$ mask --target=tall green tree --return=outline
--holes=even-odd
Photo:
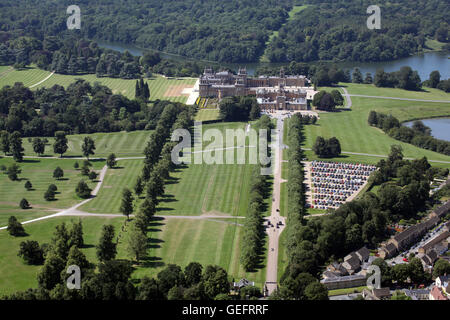
[[[85,137],[83,141],[82,148],[83,155],[89,160],[89,156],[95,154],[95,143],[93,139],[89,137]]]
[[[86,199],[90,197],[91,195],[92,189],[90,188],[89,187],[85,181],[81,180],[78,184],[75,191],[76,191],[76,194],[81,198]]]
[[[122,196],[122,200],[120,208],[121,213],[126,216],[127,216],[127,219],[129,219],[129,216],[133,213],[134,207],[133,209],[133,204],[134,198],[131,191],[127,188],[126,187],[123,191]]]
[[[59,166],[54,170],[53,174],[53,178],[57,179],[58,180],[59,180],[64,177],[64,172]]]
[[[429,84],[431,88],[436,88],[440,81],[441,77],[439,71],[435,70],[430,73],[429,80]]]
[[[114,226],[110,225],[104,225],[101,234],[99,242],[97,246],[96,254],[98,259],[103,262],[108,261],[115,259],[117,253],[116,242],[114,241],[115,235]]]
[[[37,137],[32,140],[32,146],[34,151],[37,155],[42,156],[45,152],[45,142],[40,138]]]
[[[66,135],[64,131],[59,131],[55,132],[55,141],[53,147],[54,153],[59,154],[61,158],[66,151],[67,151],[68,147],[68,141],[66,137]]]
[[[355,69],[352,75],[352,82],[355,83],[359,83],[357,84],[363,83],[363,79],[362,74],[359,68],[355,68]]]
[[[82,248],[84,244],[83,232],[83,228],[81,219],[79,219],[78,222],[73,223],[72,227],[70,231],[70,238],[69,242],[71,247],[74,246],[78,248]]]
[[[8,220],[8,224],[7,229],[10,235],[17,237],[15,236],[21,236],[25,234],[25,231],[22,225],[17,219],[15,216],[11,216]]]
[[[10,136],[8,132],[4,130],[0,132],[0,149],[5,155],[10,152]]]
[[[129,230],[128,247],[129,254],[138,262],[145,256],[147,249],[147,237],[140,227],[134,222],[131,225]]]
[[[116,157],[114,153],[111,153],[108,157],[106,163],[109,168],[114,168],[117,164]]]
[[[15,161],[20,162],[23,160],[23,153],[24,149],[22,146],[22,140],[20,132],[16,131],[10,136],[9,140],[10,146],[10,151]]]
[[[6,173],[11,181],[17,181],[18,179],[18,175],[22,172],[19,165],[17,163],[13,163],[7,168]]]

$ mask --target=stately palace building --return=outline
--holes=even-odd
[[[237,76],[229,71],[223,71],[215,73],[208,67],[200,78],[199,89],[199,97],[216,98],[220,99],[230,96],[236,96],[255,95],[262,110],[307,110],[308,107],[306,98],[307,94],[304,88],[308,85],[309,81],[305,76],[286,76],[282,67],[279,76],[272,76],[248,77],[246,69],[239,69]]]

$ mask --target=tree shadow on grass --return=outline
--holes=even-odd
[[[148,238],[147,240],[147,244],[148,248],[153,249],[161,248],[161,244],[165,242],[165,241],[160,239],[154,238]]]
[[[160,202],[170,203],[171,202],[177,202],[178,200],[172,195],[164,194],[160,200]]]
[[[145,268],[155,268],[164,266],[165,264],[162,260],[162,258],[153,256],[154,257],[146,257],[141,260],[141,266]]]
[[[24,159],[20,162],[23,163],[40,163],[40,160],[34,159]]]
[[[157,213],[158,212],[168,211],[172,211],[176,210],[174,208],[164,207],[160,207],[156,208]]]

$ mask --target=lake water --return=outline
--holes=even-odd
[[[404,66],[410,66],[413,70],[417,70],[422,81],[428,79],[431,72],[435,70],[439,71],[441,75],[441,79],[450,79],[450,54],[442,52],[428,52],[423,54],[413,56],[392,61],[364,63],[362,62],[347,62],[337,63],[340,67],[352,70],[357,67],[361,70],[364,77],[368,71],[374,76],[377,69],[383,68],[387,72],[397,71]],[[100,47],[108,48],[123,52],[127,49],[132,55],[141,56],[144,50],[132,45],[125,45],[118,43],[96,40]],[[239,67],[246,66],[249,75],[254,75],[256,69],[260,66],[268,65],[275,66],[281,66],[286,64],[280,63],[250,63],[232,64],[220,63],[220,65],[231,69],[237,71]],[[199,61],[192,59],[177,55],[165,53],[160,53],[161,57],[169,59],[178,60]]]
[[[450,141],[450,118],[436,118],[432,119],[427,119],[421,120],[424,124],[425,125],[431,128],[432,132],[431,133],[435,138],[443,140]],[[404,125],[410,127],[413,125],[413,121],[411,122],[404,123]]]

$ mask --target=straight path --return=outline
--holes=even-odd
[[[266,271],[266,281],[264,290],[267,295],[271,295],[278,287],[278,265],[279,243],[279,238],[286,225],[286,219],[280,215],[281,183],[284,182],[281,177],[282,172],[281,168],[283,151],[283,127],[284,125],[283,116],[277,114],[277,127],[275,143],[276,150],[274,151],[275,161],[273,191],[273,198],[271,216],[267,219],[271,225],[267,227],[266,231],[269,239],[267,264]]]
[[[381,99],[398,100],[409,101],[426,102],[445,103],[450,103],[450,101],[446,100],[432,100],[420,99],[406,98],[394,97],[378,96],[364,95],[352,94],[348,94],[346,89],[344,88],[342,88],[348,97],[359,97],[370,98]]]
[[[375,154],[363,153],[351,152],[343,151],[340,153],[345,154],[357,155],[373,157],[387,158],[389,156],[387,155],[381,155]],[[428,162],[442,163],[446,164],[450,164],[450,161],[436,160],[432,160],[428,159]],[[410,158],[406,157],[403,159],[408,160],[415,160],[415,158]],[[312,149],[308,148],[303,148],[303,150],[310,151],[312,151]]]

